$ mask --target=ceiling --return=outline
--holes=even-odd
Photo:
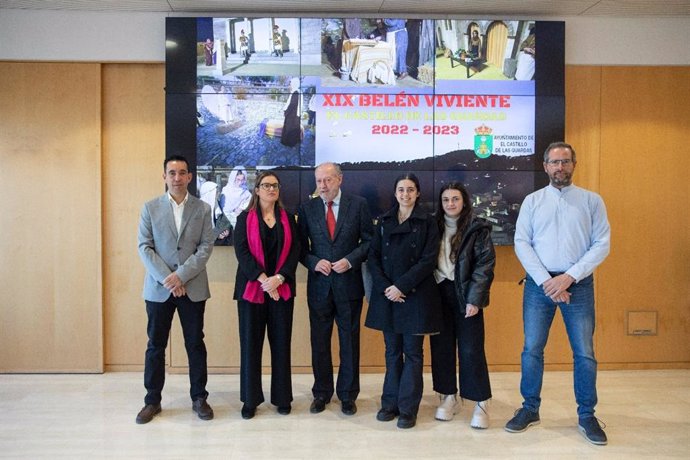
[[[282,0],[51,0],[0,0],[0,9],[108,11],[121,12],[156,12],[188,14],[203,13],[246,13],[282,16],[326,13],[345,15],[387,15],[392,14],[426,16],[451,15],[455,16],[482,15],[549,16],[616,17],[667,17],[690,16],[690,0]]]

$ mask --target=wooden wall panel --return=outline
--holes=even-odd
[[[144,272],[136,250],[136,230],[141,204],[163,191],[161,162],[164,154],[164,64],[103,64],[96,64],[40,64],[0,63],[0,107],[3,113],[0,157],[13,173],[8,178],[9,199],[0,201],[2,227],[0,287],[18,294],[2,304],[0,371],[99,371],[104,360],[107,369],[141,370],[146,342],[146,314],[140,294]],[[688,199],[687,156],[682,152],[683,136],[690,132],[689,69],[685,68],[566,67],[566,139],[579,151],[575,183],[600,192],[606,201],[613,230],[612,254],[597,272],[597,354],[602,367],[688,366],[690,360],[688,337],[689,213],[682,211]],[[488,361],[493,370],[519,370],[522,336],[521,287],[516,284],[524,273],[511,247],[499,247],[491,306],[486,311]],[[238,372],[239,353],[236,305],[231,298],[236,263],[232,248],[216,248],[208,266],[213,298],[207,303],[206,330],[211,372]],[[304,269],[300,267],[293,336],[293,362],[296,372],[310,372],[309,332]],[[630,337],[624,334],[627,310],[652,309],[659,312],[659,335],[652,337]],[[383,340],[380,332],[362,328],[362,372],[377,372],[383,369]],[[567,368],[572,358],[560,319],[556,318],[546,353],[547,368]],[[172,372],[185,372],[186,360],[181,334],[176,323],[169,355]],[[28,239],[25,222],[40,217],[51,226],[39,236]],[[49,70],[51,79],[36,77]]]
[[[566,142],[570,143],[576,150],[578,160],[574,177],[574,183],[581,187],[598,192],[599,188],[600,168],[601,108],[601,67],[575,66],[568,66],[566,70]]]
[[[137,229],[140,210],[144,202],[163,192],[164,187],[162,163],[165,151],[164,64],[104,64],[103,69],[103,149],[104,279],[105,362],[108,369],[124,369],[142,368],[147,339],[146,332],[147,316],[141,295],[145,271],[137,253]]]
[[[512,246],[500,246],[496,248],[497,261],[495,271],[495,277],[492,287],[489,307],[484,312],[487,360],[492,368],[508,369],[515,370],[517,365],[519,366],[522,347],[523,330],[522,323],[522,286],[517,283],[523,278],[525,273],[516,256]]]
[[[597,335],[600,360],[609,363],[689,363],[690,358],[690,220],[687,205],[690,198],[687,173],[690,167],[690,157],[686,148],[690,127],[690,67],[609,67],[602,70],[602,125],[600,191],[606,201],[612,228],[612,252],[599,271],[598,306],[603,313],[598,326]],[[658,336],[626,336],[627,311],[648,310],[658,312]]]
[[[101,249],[100,102],[100,64],[65,64],[0,62],[0,157],[4,170],[3,197],[0,201],[0,290],[3,294],[0,304],[0,372],[101,372],[103,368]]]

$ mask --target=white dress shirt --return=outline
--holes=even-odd
[[[332,208],[335,218],[336,222],[337,222],[339,210],[339,204],[341,197],[342,193],[342,189],[339,189],[338,193],[334,199],[333,200]],[[326,215],[328,211],[328,201],[324,200],[323,199],[324,207],[324,215]]]
[[[171,204],[173,212],[175,224],[177,232],[179,238],[181,223],[185,205],[188,201],[189,193],[186,194],[185,197],[180,204],[177,204],[173,197],[168,192],[168,198]]]

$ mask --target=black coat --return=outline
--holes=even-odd
[[[395,207],[379,218],[370,247],[367,265],[372,277],[373,287],[365,325],[374,329],[402,334],[427,334],[439,332],[441,324],[441,314],[439,293],[433,274],[437,261],[439,246],[439,234],[435,219],[416,208],[405,222],[399,225],[397,217],[399,206]],[[391,302],[384,296],[384,290],[391,285],[395,285],[406,297],[404,303]]]
[[[261,268],[258,262],[250,252],[247,236],[246,224],[248,212],[244,211],[238,216],[233,236],[234,240],[235,252],[238,262],[233,299],[241,300],[248,281],[256,281],[263,271],[270,277],[277,273],[270,273]],[[287,258],[283,266],[279,271],[289,285],[294,298],[296,291],[295,274],[298,261],[300,244],[298,231],[292,214],[288,213],[288,217],[292,233],[292,244]],[[280,219],[277,215],[278,238],[276,246],[278,254],[283,247],[284,235]],[[259,229],[262,234],[262,243],[266,252],[265,239],[263,235],[265,228],[260,209],[257,209],[259,222]]]
[[[466,304],[471,304],[483,309],[489,305],[489,297],[490,289],[494,276],[494,268],[496,259],[495,252],[491,236],[491,225],[484,220],[475,217],[470,223],[462,238],[455,264],[455,288],[461,311],[465,311]]]
[[[301,252],[300,261],[308,270],[307,293],[309,299],[325,299],[331,289],[335,300],[362,300],[364,292],[361,267],[367,256],[373,231],[372,219],[365,199],[359,196],[342,193],[339,205],[338,215],[333,241],[329,236],[326,224],[325,209],[322,198],[313,198],[300,207],[298,218],[301,240]],[[333,262],[346,258],[353,268],[341,274],[332,271],[328,277],[314,270],[321,258]]]

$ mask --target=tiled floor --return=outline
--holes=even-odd
[[[609,445],[602,447],[589,444],[577,431],[571,372],[550,372],[545,375],[540,424],[521,434],[506,433],[502,427],[520,403],[518,373],[491,373],[494,399],[490,408],[492,424],[488,430],[474,430],[469,427],[472,406],[468,401],[452,422],[440,422],[433,419],[437,397],[431,392],[430,375],[425,375],[426,389],[416,428],[400,431],[393,422],[382,423],[375,420],[382,379],[380,374],[363,374],[357,415],[349,417],[342,414],[337,400],[330,403],[324,413],[309,414],[311,375],[293,376],[295,398],[292,415],[280,416],[271,405],[262,404],[253,420],[243,420],[240,416],[238,375],[211,375],[209,379],[210,403],[215,411],[215,420],[207,422],[199,420],[191,410],[186,375],[169,375],[166,385],[162,413],[147,425],[135,425],[134,418],[143,403],[142,373],[109,373],[101,375],[0,375],[0,458],[256,458],[260,459],[479,458],[690,458],[690,370],[666,370],[662,371],[601,371],[598,378],[599,398],[597,416],[606,423]],[[264,379],[264,388],[268,396],[268,379]]]

